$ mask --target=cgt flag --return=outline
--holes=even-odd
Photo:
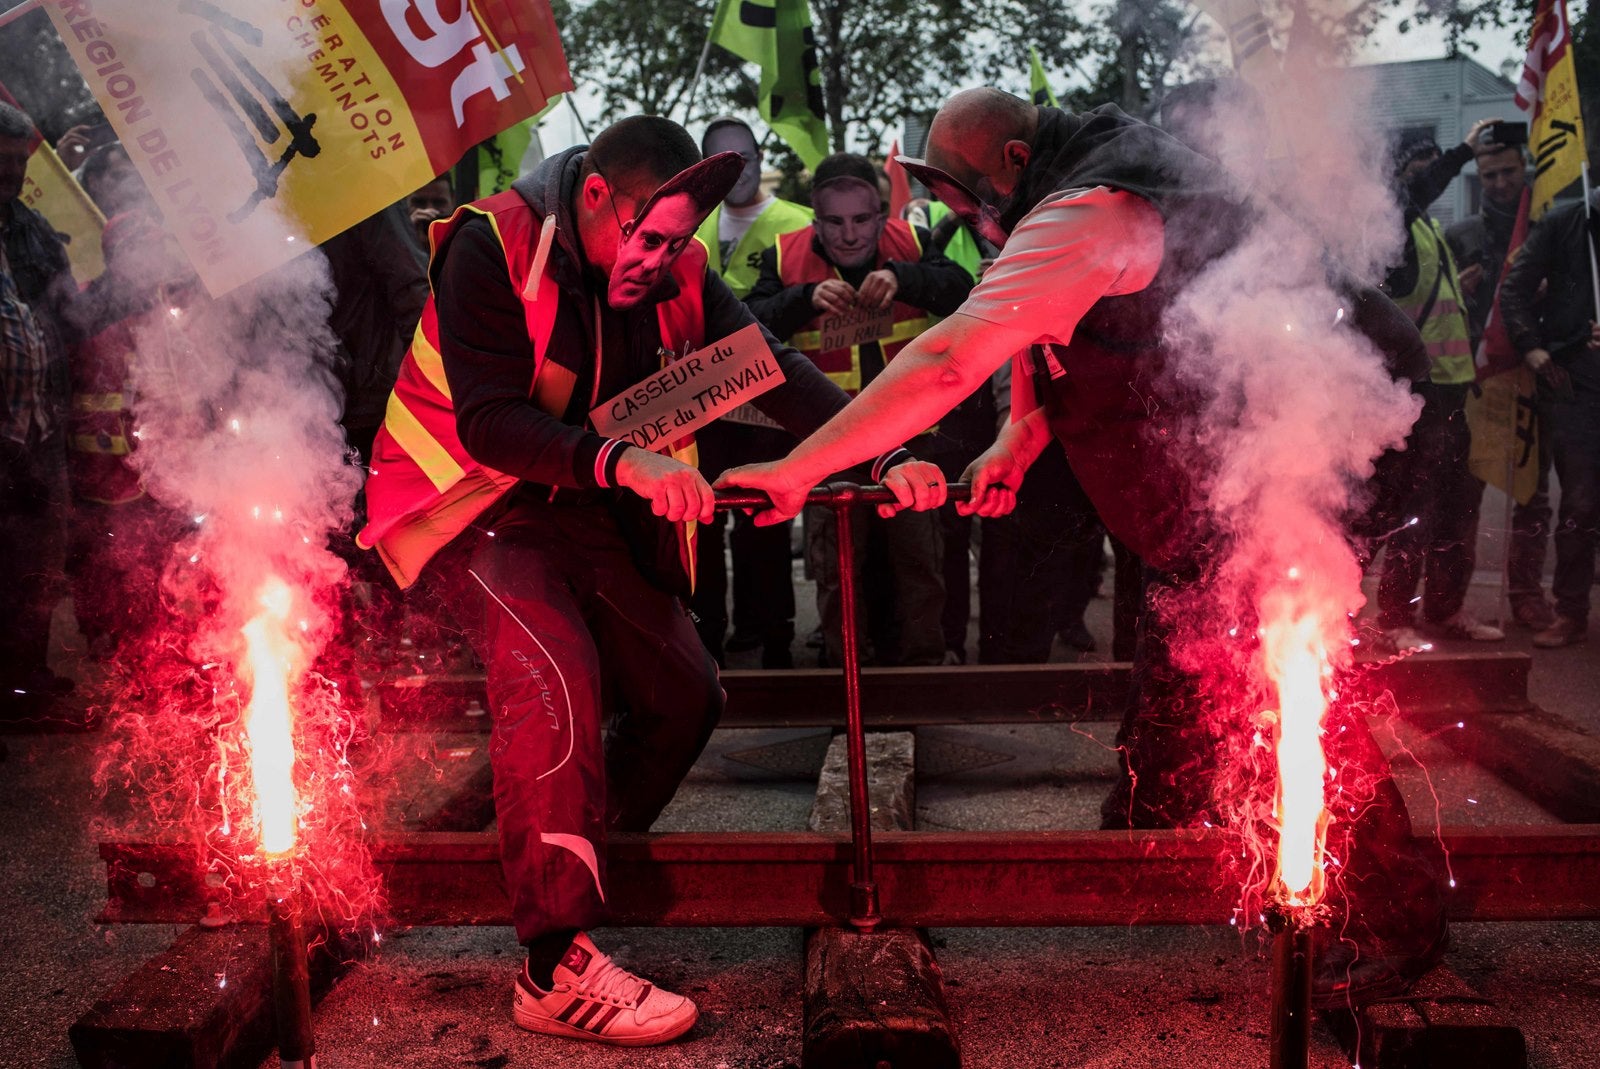
[[[1528,51],[1516,90],[1515,103],[1531,116],[1530,147],[1534,156],[1535,171],[1530,217],[1539,220],[1556,195],[1580,177],[1587,156],[1565,0],[1539,0]]]
[[[1030,67],[1030,86],[1032,103],[1039,106],[1058,107],[1057,100],[1049,85],[1039,56],[1035,46],[1029,45]]]
[[[44,217],[51,227],[67,237],[67,251],[74,278],[82,285],[98,277],[104,270],[101,237],[105,221],[100,211],[84,191],[54,149],[35,130],[20,197],[21,203]],[[0,100],[17,107],[17,102],[1,84]]]
[[[814,168],[830,151],[811,16],[807,0],[720,0],[711,28],[709,41],[762,68],[759,86],[759,110],[763,120],[787,142],[807,167]]]
[[[437,0],[202,0],[49,0],[45,8],[208,290],[219,295],[272,269],[398,200],[452,166],[469,148],[532,115],[571,84],[548,0],[475,0],[442,4]]]

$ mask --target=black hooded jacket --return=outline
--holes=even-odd
[[[1050,398],[1050,422],[1082,483],[1109,529],[1148,561],[1162,568],[1185,569],[1210,533],[1203,516],[1194,511],[1197,455],[1174,445],[1191,438],[1187,420],[1198,400],[1185,394],[1164,368],[1183,353],[1170,350],[1164,331],[1168,308],[1199,272],[1238,246],[1266,208],[1249,200],[1225,168],[1164,133],[1108,105],[1077,116],[1042,107],[1029,161],[1011,198],[1001,208],[1001,223],[1010,228],[1051,193],[1100,185],[1139,196],[1159,212],[1163,221],[1163,260],[1151,284],[1136,293],[1098,299],[1074,329],[1071,343],[1054,356],[1064,373],[1053,378],[1035,361],[1038,396]],[[1330,271],[1332,287],[1350,299],[1353,326],[1369,336],[1386,355],[1392,372],[1405,378],[1426,368],[1425,350],[1415,327],[1394,304],[1370,287],[1359,287]]]
[[[578,375],[568,411],[559,420],[528,403],[534,356],[521,299],[513,287],[503,251],[488,219],[479,215],[463,222],[434,255],[430,270],[437,307],[443,366],[450,386],[460,439],[474,460],[540,486],[595,488],[594,462],[606,439],[585,426],[592,399],[610,397],[660,368],[661,338],[655,304],[647,302],[629,310],[612,309],[606,301],[606,282],[584,259],[571,206],[580,182],[584,147],[575,147],[548,159],[513,187],[542,216],[555,213],[557,229],[551,270],[563,294],[546,357]],[[846,404],[849,398],[798,352],[764,333],[787,379],[753,403],[798,436],[811,433]],[[708,344],[756,321],[714,272],[706,271],[703,299]]]

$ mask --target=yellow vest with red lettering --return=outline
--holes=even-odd
[[[439,329],[434,297],[430,295],[389,399],[385,421],[376,438],[366,487],[368,522],[358,536],[360,546],[376,550],[402,589],[414,583],[428,561],[519,482],[519,478],[473,461],[457,436],[455,415],[439,349]],[[460,208],[446,223],[435,223],[429,238],[436,254],[469,215],[487,216],[504,252],[513,289],[521,296],[534,357],[529,384],[530,401],[559,419],[567,408],[577,376],[545,358],[562,296],[551,271],[551,251],[557,228],[553,213],[542,220],[519,192],[507,191]],[[671,268],[680,293],[656,306],[664,350],[680,356],[705,345],[705,322],[702,291],[706,261],[704,247],[692,241]],[[693,524],[678,525],[680,562],[693,583]],[[692,438],[672,443],[673,456],[694,463]]]
[[[815,230],[814,226],[781,235],[777,243],[777,269],[784,286],[814,283],[841,276],[835,266],[824,259],[814,244]],[[822,351],[819,317],[809,322],[788,341],[804,353],[842,389],[854,396],[862,387],[859,346]],[[922,309],[895,300],[893,307],[894,326],[891,335],[878,341],[886,364],[909,342],[935,324],[939,318]],[[890,261],[915,262],[921,258],[922,252],[915,230],[903,220],[891,220],[886,225],[878,243],[875,268],[881,268]]]

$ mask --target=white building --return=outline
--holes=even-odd
[[[1371,98],[1375,126],[1397,134],[1419,130],[1429,131],[1444,149],[1460,144],[1471,125],[1482,117],[1517,122],[1527,119],[1513,102],[1514,88],[1512,83],[1468,57],[1377,64],[1356,69],[1376,80]],[[1443,226],[1478,211],[1479,190],[1474,163],[1469,162],[1443,195],[1429,207],[1430,214]]]

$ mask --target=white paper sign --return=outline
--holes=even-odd
[[[865,344],[891,335],[894,328],[893,305],[882,309],[863,308],[853,307],[843,314],[824,314],[820,321],[820,350],[824,352]]]
[[[679,359],[595,408],[589,416],[596,430],[606,436],[626,440],[639,447],[658,451],[782,383],[785,376],[756,324],[752,324],[727,337]]]

